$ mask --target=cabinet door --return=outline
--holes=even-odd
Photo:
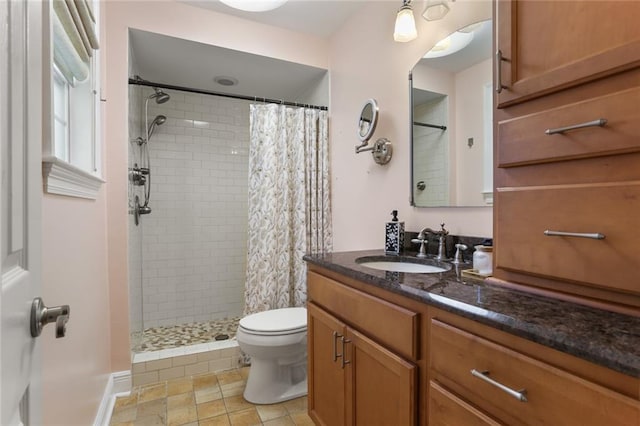
[[[501,53],[503,60],[499,60],[496,52],[496,77],[504,87],[498,95],[497,102],[499,108],[507,106],[629,69],[640,66],[640,3],[636,1],[595,1],[589,0],[559,1],[500,0],[496,4],[497,52]]]
[[[345,371],[341,360],[342,352],[341,338],[345,335],[346,328],[344,324],[312,303],[308,303],[307,309],[308,313],[308,362],[309,392],[308,396],[309,414],[317,425],[340,426],[345,424]]]
[[[374,342],[355,330],[348,328],[347,333],[346,357],[347,367],[347,394],[350,400],[347,406],[347,425],[375,426],[403,426],[416,424],[416,367],[393,353]]]

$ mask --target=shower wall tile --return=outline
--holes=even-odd
[[[165,124],[157,127],[149,143],[152,168],[150,214],[143,218],[142,256],[143,318],[145,328],[149,327],[240,316],[243,310],[243,300],[246,265],[248,160],[249,132],[249,102],[209,96],[168,91],[172,99],[164,104],[149,103],[149,119],[161,113],[167,117]]]

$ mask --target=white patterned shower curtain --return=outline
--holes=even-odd
[[[252,104],[250,109],[249,198],[248,250],[247,277],[245,292],[245,315],[277,308],[304,306],[306,299],[306,265],[302,258],[305,253],[321,253],[331,251],[332,242],[329,187],[328,112],[314,109],[293,108],[275,104]]]

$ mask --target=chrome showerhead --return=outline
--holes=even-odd
[[[148,135],[147,140],[149,140],[154,131],[156,127],[156,126],[164,124],[166,121],[166,116],[162,115],[157,115],[149,126],[148,131]]]
[[[149,96],[148,99],[155,99],[156,104],[161,104],[166,102],[170,99],[170,95],[166,93],[160,89],[154,87],[154,93]]]

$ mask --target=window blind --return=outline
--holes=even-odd
[[[53,27],[53,39],[54,63],[69,84],[73,86],[77,83],[85,81],[90,76],[90,59],[93,55],[93,51],[99,48],[98,39],[95,28],[95,17],[87,0],[52,0],[54,13],[52,21]]]

